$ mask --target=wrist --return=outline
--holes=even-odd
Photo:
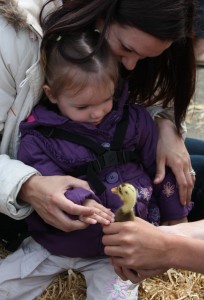
[[[158,116],[155,117],[155,121],[159,129],[161,128],[161,129],[165,128],[169,128],[174,131],[176,131],[176,127],[174,123],[171,120],[167,119],[164,118],[158,115]]]
[[[167,258],[168,263],[167,267],[169,268],[182,269],[191,269],[190,265],[188,265],[188,261],[189,261],[192,255],[192,240],[191,238],[177,235],[168,235],[167,240],[168,238]]]
[[[173,261],[174,257],[174,240],[173,242],[174,235],[169,234],[165,232],[163,232],[161,237],[160,241],[162,241],[161,247],[163,248],[162,254],[161,263],[160,267],[168,269],[174,267],[175,262]]]
[[[34,174],[25,181],[22,185],[18,195],[18,199],[21,201],[23,201],[30,204],[30,196],[33,194],[34,190],[35,183],[38,182],[41,176],[38,174]]]
[[[155,121],[157,125],[158,131],[159,136],[162,137],[166,138],[168,135],[171,136],[175,136],[177,139],[182,140],[183,140],[182,134],[182,130],[180,133],[177,129],[175,124],[170,120],[162,118],[155,118]]]
[[[166,267],[169,268],[177,268],[178,266],[178,262],[180,255],[183,252],[179,252],[178,248],[180,249],[177,237],[176,235],[168,234],[166,236],[166,249],[167,253],[166,262]],[[178,256],[179,254],[179,258]]]

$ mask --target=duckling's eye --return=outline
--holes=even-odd
[[[119,187],[119,192],[121,195],[122,192],[121,187]]]

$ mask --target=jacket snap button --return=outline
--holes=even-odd
[[[106,149],[109,149],[110,147],[110,143],[106,142],[105,142],[101,144],[102,147]]]
[[[117,172],[112,172],[107,175],[106,176],[106,181],[109,183],[116,183],[117,182],[119,177]]]

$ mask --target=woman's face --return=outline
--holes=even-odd
[[[119,60],[124,66],[127,70],[133,70],[135,67],[138,61],[147,57],[153,57],[158,56],[172,44],[172,41],[164,41],[157,38],[134,27],[126,26],[121,26],[117,23],[113,23],[109,28],[107,32],[107,36],[106,37],[113,52],[117,56]],[[102,24],[99,24],[99,29],[102,29]]]

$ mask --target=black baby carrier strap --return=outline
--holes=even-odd
[[[105,148],[96,142],[84,136],[54,127],[39,126],[37,129],[42,135],[48,138],[54,138],[58,139],[67,140],[76,144],[81,145],[89,149],[95,153],[96,157],[92,160],[83,165],[77,167],[68,174],[75,177],[86,175],[87,180],[92,184],[95,190],[97,195],[101,194],[105,191],[105,187],[103,183],[99,179],[98,175],[102,169],[112,166],[122,164],[133,161],[139,162],[139,155],[135,151],[131,151],[121,150],[128,125],[128,106],[125,106],[123,117],[117,125],[109,150]]]

